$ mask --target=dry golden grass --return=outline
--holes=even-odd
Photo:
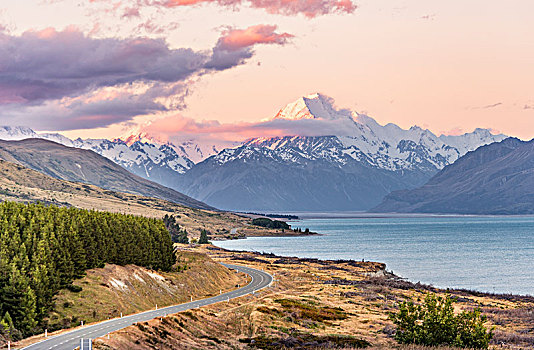
[[[258,346],[265,338],[277,340],[282,345],[272,348],[283,349],[283,343],[297,340],[290,348],[298,348],[298,340],[314,337],[319,340],[334,336],[333,341],[339,341],[338,348],[351,348],[342,346],[344,337],[367,341],[372,344],[371,349],[433,349],[419,346],[399,346],[392,337],[394,328],[388,317],[389,313],[396,310],[399,303],[407,299],[422,300],[429,289],[441,295],[445,291],[398,280],[387,274],[383,264],[370,262],[324,261],[309,259],[283,258],[252,253],[236,253],[208,246],[183,248],[203,252],[217,261],[223,261],[260,268],[273,274],[276,280],[272,286],[252,296],[244,297],[198,310],[193,310],[187,315],[181,314],[170,316],[162,321],[155,320],[145,324],[140,328],[131,327],[112,334],[110,340],[104,339],[98,340],[95,349],[142,349],[146,348],[171,349],[235,349],[254,348],[250,341],[255,339]],[[452,291],[459,299],[456,305],[457,311],[479,307],[489,316],[488,310],[494,313],[494,318],[489,317],[488,326],[496,326],[499,339],[507,339],[503,347],[509,349],[526,349],[534,347],[527,337],[534,335],[532,324],[532,312],[534,300],[527,298],[513,298],[460,291]],[[500,344],[493,344],[492,348],[501,348]],[[502,322],[494,322],[496,316]],[[318,348],[327,348],[325,343]],[[452,349],[447,346],[438,349]],[[521,334],[522,338],[512,336]]]
[[[51,336],[56,329],[77,327],[82,321],[87,324],[112,318],[148,310],[154,309],[156,305],[163,307],[188,302],[191,296],[196,300],[205,298],[235,289],[239,285],[245,285],[248,281],[248,276],[228,269],[217,263],[203,253],[183,251],[178,253],[178,261],[177,266],[186,269],[179,272],[163,272],[153,271],[133,265],[121,266],[109,264],[102,268],[88,270],[86,276],[72,283],[82,288],[80,292],[75,292],[64,289],[54,299],[55,309],[50,315],[48,319],[49,324],[48,329]],[[42,339],[42,335],[19,342],[16,346],[25,346]]]
[[[0,200],[6,201],[29,202],[39,202],[64,206],[72,206],[85,209],[114,212],[160,218],[167,214],[176,216],[179,224],[187,230],[191,238],[198,238],[202,229],[206,229],[213,234],[213,238],[235,238],[246,235],[275,235],[279,233],[275,230],[270,230],[259,227],[251,226],[251,218],[227,212],[223,212],[195,209],[160,199],[106,190],[92,185],[84,184],[56,179],[14,163],[0,160]],[[235,228],[239,229],[237,234],[232,235],[231,231]]]

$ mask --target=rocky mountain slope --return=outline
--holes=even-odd
[[[433,213],[488,214],[534,214],[534,139],[528,142],[524,142],[514,138],[509,138],[504,141],[481,147],[474,151],[468,153],[454,163],[446,167],[423,186],[409,191],[397,191],[388,195],[383,202],[372,210],[376,212],[410,212]]]
[[[209,209],[213,208],[174,190],[132,174],[116,164],[92,151],[63,146],[51,141],[40,139],[28,139],[20,141],[0,141],[0,159],[19,164],[55,178],[60,179],[85,183],[94,185],[109,190],[129,193],[168,200],[172,202],[196,208]]]
[[[332,99],[318,93],[300,99],[286,106],[270,122],[274,124],[301,126],[303,130],[314,129],[320,136],[295,136],[253,139],[236,148],[227,149],[199,163],[186,172],[177,188],[187,194],[221,208],[238,210],[301,211],[366,210],[380,203],[384,196],[392,191],[420,186],[438,171],[464,154],[483,145],[504,139],[505,135],[494,135],[484,129],[478,129],[471,133],[458,136],[436,136],[432,132],[416,127],[405,130],[393,124],[381,125],[368,116],[352,111],[335,108]]]

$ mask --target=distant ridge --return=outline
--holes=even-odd
[[[429,213],[484,214],[534,214],[534,139],[526,142],[515,138],[508,138],[503,141],[480,147],[476,151],[469,152],[454,163],[446,167],[438,173],[423,186],[413,190],[395,191],[388,195],[381,204],[369,211],[372,212]]]
[[[142,178],[129,172],[120,166],[92,151],[64,146],[55,142],[42,139],[28,139],[19,141],[6,141],[0,140],[0,159],[19,164],[55,178],[65,180],[90,184],[109,190],[163,199],[195,208],[209,210],[214,208],[181,193],[151,181]]]

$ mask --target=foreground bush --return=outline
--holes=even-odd
[[[412,301],[401,303],[398,313],[389,316],[397,327],[395,335],[395,339],[400,343],[425,345],[429,346],[446,345],[482,349],[487,349],[493,334],[492,330],[488,331],[484,324],[487,318],[481,314],[479,309],[472,311],[464,311],[456,315],[453,308],[454,299],[449,295],[442,297],[432,294],[427,294],[423,305],[416,305]]]

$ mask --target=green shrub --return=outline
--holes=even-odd
[[[76,293],[78,293],[82,291],[82,287],[72,284],[68,285],[65,287],[70,291]]]
[[[430,346],[446,345],[482,349],[487,349],[493,334],[492,330],[488,331],[484,324],[487,318],[481,314],[479,309],[472,311],[464,311],[455,316],[453,305],[454,299],[449,295],[442,297],[429,293],[425,298],[423,305],[416,305],[411,301],[401,303],[398,313],[393,313],[389,316],[397,327],[395,335],[395,339],[400,343],[409,344],[416,344]]]
[[[210,234],[204,229],[202,229],[201,232],[200,237],[198,241],[199,244],[208,244],[209,242],[208,235]]]

